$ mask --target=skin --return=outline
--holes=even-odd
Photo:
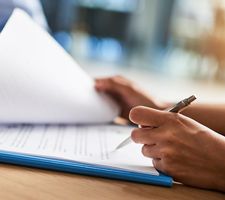
[[[149,95],[144,91],[143,91],[135,85],[135,84],[121,76],[115,76],[108,78],[96,79],[95,86],[95,87],[99,92],[103,92],[108,94],[109,95],[119,104],[121,108],[121,112],[120,116],[125,119],[129,120],[129,113],[132,108],[139,105],[146,106],[157,109],[162,108],[166,106],[167,105],[156,101]]]
[[[150,96],[138,88],[131,82],[120,76],[98,79],[97,78],[95,87],[100,92],[108,93],[122,108],[121,117],[129,119],[135,124],[141,125],[145,128],[137,128],[132,131],[132,138],[134,142],[143,144],[142,152],[144,156],[152,158],[155,168],[173,177],[175,181],[178,181],[184,184],[201,188],[218,190],[225,192],[225,161],[224,157],[225,153],[225,127],[224,123],[225,113],[225,105],[215,105],[217,106],[197,104],[190,106],[182,114],[170,113],[162,110],[171,105],[171,103],[157,102]]]

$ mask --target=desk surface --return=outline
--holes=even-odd
[[[171,188],[167,188],[135,183],[98,178],[78,175],[34,169],[1,164],[0,167],[0,199],[9,200],[37,200],[41,199],[52,200],[57,200],[61,199],[66,200],[74,199],[79,200],[84,200],[88,199],[97,200],[114,200],[112,199],[121,200],[127,199],[132,200],[154,200],[177,200],[175,199],[184,200],[194,199],[209,200],[220,200],[225,199],[225,194],[217,192],[210,191],[192,188],[181,185],[175,185]]]

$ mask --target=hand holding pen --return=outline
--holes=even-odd
[[[169,112],[177,113],[182,111],[184,109],[197,98],[193,95],[191,96],[190,97],[183,100],[179,102],[172,107],[166,110]],[[116,151],[117,150],[129,144],[130,142],[131,144],[132,139],[131,141],[131,137],[129,137],[126,139],[116,147]],[[139,128],[141,128],[141,125],[139,125]]]

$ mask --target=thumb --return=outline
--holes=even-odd
[[[158,127],[162,125],[166,122],[168,114],[170,114],[167,112],[158,110],[142,106],[139,106],[135,107],[130,111],[129,118],[133,123],[144,126]]]

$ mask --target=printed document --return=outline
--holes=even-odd
[[[73,161],[100,165],[148,174],[159,175],[152,165],[152,160],[141,155],[141,145],[133,144],[127,146],[118,151],[114,151],[118,144],[130,135],[132,128],[128,127],[109,125],[119,113],[119,109],[116,103],[107,96],[97,93],[94,88],[94,82],[82,69],[58,44],[54,39],[40,27],[22,10],[16,9],[13,13],[0,35],[0,147],[0,151]]]
[[[141,145],[131,144],[117,151],[114,151],[117,145],[123,140],[130,135],[131,129],[133,128],[113,125],[91,125],[83,126],[61,125],[42,125],[38,126],[28,125],[14,125],[9,126],[0,126],[0,150],[31,155],[49,157],[53,157],[59,159],[83,162],[86,163],[96,164],[138,172],[142,173],[146,173],[154,175],[158,175],[158,173],[152,165],[152,160],[143,156],[141,153]]]

